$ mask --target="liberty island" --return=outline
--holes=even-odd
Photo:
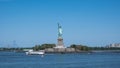
[[[46,48],[45,51],[47,53],[68,53],[75,52],[75,48],[67,48],[64,46],[63,37],[62,38],[63,32],[62,27],[58,22],[58,37],[56,46],[52,48]]]
[[[67,48],[64,46],[62,34],[63,34],[62,30],[62,26],[58,23],[58,37],[56,46],[52,48],[46,48],[43,50],[37,50],[37,51],[32,49],[31,51],[31,49],[26,52],[27,55],[31,54],[35,55],[34,54],[42,55],[46,53],[71,53],[76,52],[76,49],[74,48]],[[38,48],[38,47],[37,46],[37,48]]]

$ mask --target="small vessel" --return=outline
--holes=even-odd
[[[26,51],[26,55],[44,55],[45,53],[45,51],[43,50],[36,51],[30,50],[27,52]]]

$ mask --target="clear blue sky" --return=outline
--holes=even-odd
[[[69,46],[71,44],[82,44],[90,46],[104,46],[111,43],[120,43],[120,0],[0,0],[0,47],[14,46],[14,39],[17,45],[17,47],[30,47],[36,45],[34,44],[53,43],[57,43],[57,25],[58,21],[62,26],[63,30],[63,35],[65,46]]]

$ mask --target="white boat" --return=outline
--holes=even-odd
[[[45,53],[45,51],[43,50],[36,51],[30,50],[27,52],[26,51],[26,55],[44,55]]]

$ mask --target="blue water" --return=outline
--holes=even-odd
[[[89,54],[85,53],[77,54],[47,54],[43,57],[42,57],[39,55],[25,55],[25,53],[21,53],[9,52],[0,52],[0,68],[120,68],[120,53],[93,53]]]

